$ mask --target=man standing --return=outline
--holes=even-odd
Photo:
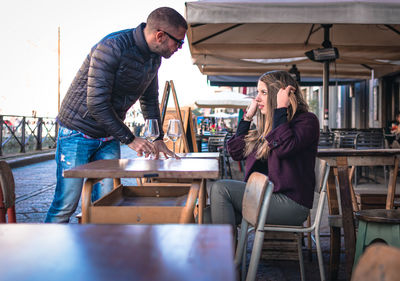
[[[143,138],[135,137],[128,127],[123,123],[127,111],[138,99],[145,119],[157,119],[161,125],[158,97],[158,72],[161,62],[161,57],[168,58],[182,47],[187,29],[187,24],[184,18],[172,8],[164,7],[155,10],[149,15],[146,22],[133,29],[124,30],[109,34],[93,47],[74,79],[62,103],[57,119],[60,125],[57,142],[56,160],[57,164],[57,183],[54,198],[46,217],[46,222],[69,222],[70,217],[76,210],[82,190],[83,179],[64,178],[62,174],[64,170],[93,161],[101,159],[120,159],[120,143],[126,144],[132,149],[136,151],[138,156],[148,155],[155,152],[157,158],[160,152],[172,156],[173,152],[168,149],[163,141],[163,131],[160,124],[160,135],[152,144]],[[113,186],[112,179],[106,179],[94,186],[91,200],[96,200],[111,190]]]

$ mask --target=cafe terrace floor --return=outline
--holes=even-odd
[[[54,192],[56,181],[55,170],[56,172],[56,164],[54,160],[49,160],[13,169],[16,186],[16,201],[17,223],[42,223],[50,206]],[[298,261],[271,261],[261,260],[258,272],[257,280],[300,280]],[[329,259],[329,228],[327,222],[327,216],[328,212],[326,207],[323,215],[322,230],[322,237],[321,239],[326,273],[328,273]],[[307,280],[320,280],[315,249],[315,246],[312,256],[312,261],[309,261],[308,254],[304,247],[303,253],[305,258],[306,274]],[[357,189],[373,189],[384,188],[383,182],[382,171],[378,175],[378,181],[382,184],[367,183],[365,180],[358,184]],[[137,155],[126,146],[122,146],[122,158],[133,158]],[[237,163],[232,163],[234,179],[242,180],[243,173],[239,171]],[[344,256],[342,253],[341,259],[341,263],[338,280],[344,280],[344,272],[343,268]],[[135,179],[123,179],[122,184],[136,185]],[[73,223],[78,223],[74,215],[71,221]],[[80,207],[76,213],[80,213]]]

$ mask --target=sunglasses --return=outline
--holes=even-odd
[[[176,38],[167,32],[162,30],[157,30],[163,32],[170,38],[176,42],[179,48],[184,44],[184,40],[180,40]]]

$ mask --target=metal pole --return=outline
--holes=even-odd
[[[324,111],[323,130],[324,132],[328,132],[329,128],[329,65],[330,61],[324,61],[323,76],[323,83],[324,105]],[[323,24],[322,26],[324,29],[324,41],[322,44],[324,48],[327,48],[332,47],[329,38],[329,31],[332,26],[331,24]]]
[[[324,100],[323,105],[324,103],[324,111],[323,130],[324,132],[328,132],[329,128],[329,61],[325,61],[324,63],[323,74],[323,96]]]

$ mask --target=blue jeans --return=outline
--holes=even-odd
[[[63,178],[63,171],[81,165],[97,160],[104,159],[120,159],[120,143],[116,140],[112,140],[104,142],[96,139],[89,139],[84,137],[80,132],[60,126],[58,134],[56,154],[55,157],[57,165],[57,182],[53,201],[48,211],[45,222],[68,223],[71,216],[75,211],[78,205],[83,185],[83,179],[79,178]],[[92,192],[92,201],[95,201],[113,189],[113,179],[105,179],[95,185]]]

